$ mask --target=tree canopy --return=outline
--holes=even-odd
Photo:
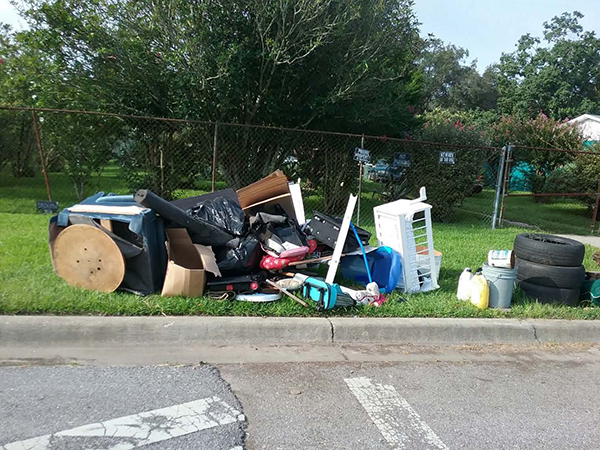
[[[567,12],[543,24],[543,39],[529,34],[523,35],[518,42],[515,52],[502,55],[499,65],[498,88],[500,111],[506,113],[516,113],[526,116],[534,116],[541,112],[556,119],[571,118],[585,113],[600,114],[600,40],[593,31],[585,31],[578,21],[584,16],[576,11],[572,13]]]
[[[122,0],[26,0],[21,3],[22,13],[28,18],[31,30],[23,33],[35,40],[61,72],[58,83],[65,94],[49,106],[86,105],[86,98],[109,111],[160,116],[227,121],[250,124],[347,128],[351,124],[361,124],[380,132],[410,128],[413,118],[407,107],[418,103],[421,93],[422,78],[414,65],[422,46],[411,0],[345,0],[259,0],[250,2],[237,0],[191,2],[184,0],[160,0],[143,2]]]
[[[16,33],[6,26],[0,28],[0,103],[59,107],[252,124],[360,131],[377,134],[402,135],[420,126],[416,115],[440,108],[452,111],[475,111],[535,117],[542,112],[555,119],[600,112],[600,38],[580,25],[581,12],[564,13],[543,24],[542,38],[527,34],[520,38],[513,53],[503,54],[498,62],[480,73],[467,50],[432,36],[420,37],[412,0],[259,0],[251,2],[232,0],[190,2],[185,0],[23,0],[16,2],[30,29]]]

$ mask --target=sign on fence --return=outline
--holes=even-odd
[[[411,163],[411,155],[408,153],[403,152],[399,152],[394,154],[394,156],[392,166],[395,168],[406,168],[410,167]]]
[[[46,214],[56,213],[58,210],[58,204],[57,202],[49,201],[36,201],[36,212],[38,212]]]
[[[454,165],[455,163],[455,152],[441,151],[439,153],[439,164],[445,164]]]
[[[370,154],[369,150],[357,147],[356,147],[354,151],[354,160],[358,161],[359,162],[368,163],[370,160]]]

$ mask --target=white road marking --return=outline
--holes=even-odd
[[[363,377],[359,377],[344,380],[388,443],[396,449],[403,449],[408,448],[449,450],[448,448],[429,426],[425,423],[407,401],[397,392],[393,386],[372,383],[370,379]]]
[[[92,446],[96,450],[127,450],[185,435],[210,428],[245,420],[245,416],[216,396],[159,409],[83,426],[45,436],[37,437],[4,445],[1,450],[48,450],[59,447],[54,446],[54,441],[58,444],[65,443],[71,437],[103,438],[102,443]],[[105,442],[107,438],[111,439],[109,443]]]

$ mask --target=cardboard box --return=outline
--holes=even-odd
[[[289,187],[287,178],[282,171],[278,170],[258,181],[238,190],[237,194],[240,205],[246,214],[250,213],[259,206],[267,212],[274,212],[273,207],[279,204],[288,215],[298,221]]]
[[[173,296],[198,297],[203,295],[206,281],[206,270],[221,277],[212,248],[197,244],[193,244],[186,229],[174,229],[166,229],[168,262],[164,283],[161,296]]]

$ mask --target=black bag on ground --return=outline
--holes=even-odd
[[[186,211],[189,215],[199,220],[209,222],[232,235],[240,237],[245,235],[247,228],[246,217],[242,209],[238,203],[226,197],[221,197],[205,200],[198,203]]]
[[[187,214],[186,211],[168,202],[161,197],[148,190],[143,190],[138,190],[134,195],[134,200],[139,204],[147,208],[152,209],[165,219],[180,227],[186,228],[193,242],[204,245],[217,246],[231,246],[230,241],[235,237],[212,223],[202,219],[197,219]]]

